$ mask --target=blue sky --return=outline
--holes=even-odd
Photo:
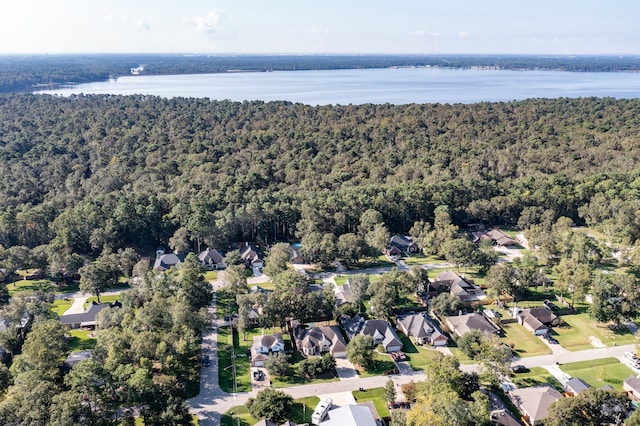
[[[0,0],[0,53],[87,53],[91,52],[128,53],[400,53],[471,54],[518,53],[527,54],[640,54],[640,1],[634,0],[441,0],[321,0],[108,0]]]

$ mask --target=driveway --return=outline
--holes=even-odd
[[[406,361],[399,361],[395,363],[398,369],[400,375],[408,375],[413,374],[413,370],[409,363]]]
[[[340,380],[344,380],[357,379],[358,375],[354,365],[346,358],[335,358],[336,362],[336,369],[338,376]]]

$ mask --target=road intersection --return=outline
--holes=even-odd
[[[219,425],[222,415],[235,406],[242,405],[251,397],[255,397],[259,390],[255,389],[250,392],[233,395],[223,391],[218,385],[217,327],[227,324],[220,319],[216,319],[212,328],[203,335],[203,354],[208,354],[211,359],[211,366],[201,368],[201,386],[199,395],[189,401],[192,412],[198,415],[201,426]],[[325,383],[294,386],[278,389],[297,398],[349,392],[363,388],[367,389],[384,386],[390,377],[399,386],[412,381],[416,382],[425,380],[424,374],[419,371],[404,371],[404,374],[352,379]],[[559,373],[558,365],[568,363],[614,357],[624,361],[624,352],[636,352],[636,344],[629,345],[605,347],[573,352],[558,348],[552,354],[518,359],[512,362],[527,368],[545,367],[552,373]],[[470,372],[479,369],[477,364],[461,364],[461,370]],[[210,309],[211,313],[215,313],[215,297]],[[220,283],[214,283],[214,289],[219,287]]]

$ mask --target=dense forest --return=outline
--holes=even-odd
[[[576,223],[597,226],[615,239],[631,243],[640,238],[639,196],[640,180],[640,100],[584,99],[536,99],[518,102],[465,105],[412,105],[310,106],[285,102],[236,102],[196,99],[101,95],[61,97],[26,95],[0,95],[0,246],[32,248],[34,268],[46,257],[88,255],[131,247],[145,255],[176,236],[187,239],[194,249],[208,245],[224,248],[235,242],[256,241],[265,244],[298,239],[312,232],[340,235],[355,231],[364,212],[370,209],[378,211],[390,232],[406,232],[418,221],[433,222],[435,208],[447,205],[457,225],[476,223],[519,225],[524,228],[566,215]]]
[[[600,72],[623,71],[640,71],[640,57],[602,56],[462,55],[285,55],[162,55],[156,54],[96,55],[10,55],[0,56],[0,92],[33,91],[40,87],[50,88],[63,84],[105,81],[111,76],[128,75],[131,69],[144,64],[144,74],[189,74],[226,72],[232,70],[275,71],[381,68],[397,66],[430,66],[450,68],[489,67],[503,69],[528,70],[551,70]]]

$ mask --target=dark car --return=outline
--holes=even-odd
[[[521,365],[515,365],[511,367],[512,371],[515,373],[525,372],[527,370],[525,366]]]
[[[202,363],[204,367],[209,367],[210,363],[210,359],[209,355],[204,355],[203,358]]]

